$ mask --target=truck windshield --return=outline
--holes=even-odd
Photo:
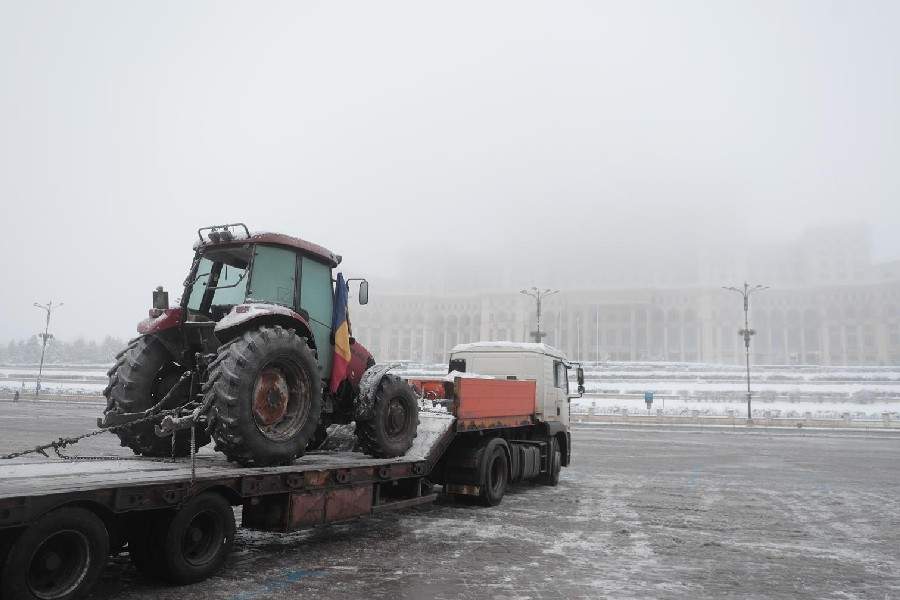
[[[199,263],[187,305],[188,309],[218,319],[234,306],[243,302],[246,295],[247,280],[246,275],[247,264],[249,257],[249,248],[239,247],[208,251]]]

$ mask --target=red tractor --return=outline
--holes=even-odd
[[[340,273],[334,281],[332,273],[342,258],[321,246],[290,236],[272,233],[252,234],[240,223],[200,228],[191,267],[178,307],[168,307],[168,293],[157,287],[149,317],[138,325],[139,334],[118,356],[105,391],[107,405],[100,426],[131,424],[115,429],[123,445],[144,456],[184,456],[190,453],[192,435],[197,448],[212,440],[228,459],[249,466],[286,464],[324,441],[329,424],[355,422],[358,442],[365,453],[382,458],[401,456],[411,447],[418,424],[418,393],[401,379],[387,372],[391,365],[377,366],[371,354],[349,334],[349,317],[345,309],[348,286]],[[368,302],[368,281],[359,282],[359,304]],[[343,350],[337,376],[332,378],[336,345]]]

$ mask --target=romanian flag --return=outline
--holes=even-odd
[[[330,383],[330,391],[335,394],[341,382],[346,378],[349,371],[349,364],[351,359],[350,342],[350,334],[348,314],[348,297],[349,287],[343,277],[342,273],[338,273],[335,289],[334,304],[332,327],[334,343],[334,353]]]

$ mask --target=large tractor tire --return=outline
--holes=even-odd
[[[372,417],[364,420],[356,420],[356,433],[362,450],[367,454],[377,458],[391,458],[404,455],[412,446],[417,433],[418,424],[419,398],[415,390],[403,380],[395,375],[388,374],[383,377],[375,394]]]
[[[219,348],[217,357],[210,365],[204,389],[206,400],[212,402],[210,421],[211,433],[216,445],[230,460],[245,466],[264,466],[285,464],[302,455],[315,434],[321,417],[322,403],[322,388],[317,361],[305,338],[296,335],[294,330],[275,325],[249,330]]]
[[[105,413],[135,413],[147,410],[163,399],[176,383],[184,371],[173,359],[161,342],[152,336],[142,336],[131,341],[127,347],[117,356],[116,363],[109,371],[109,383],[104,392],[107,402]],[[151,421],[117,429],[116,433],[121,441],[121,445],[129,447],[138,455],[158,457],[167,456],[188,456],[190,452],[190,430],[176,431],[174,449],[171,437],[158,437],[154,431],[155,422]],[[184,385],[163,408],[173,408],[187,402],[189,395],[188,385]],[[195,435],[198,448],[209,443],[211,437],[202,429],[198,428]]]

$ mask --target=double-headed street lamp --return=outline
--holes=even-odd
[[[542,303],[543,299],[558,292],[558,290],[545,289],[541,290],[536,287],[531,287],[533,288],[520,290],[520,293],[534,298],[536,302],[537,316],[537,326],[536,331],[531,332],[535,342],[540,343],[542,339],[546,334],[541,331],[541,323]]]
[[[743,307],[745,315],[745,327],[737,332],[743,337],[745,346],[747,385],[747,415],[748,423],[752,421],[751,404],[752,395],[751,390],[750,365],[750,343],[751,337],[757,332],[749,327],[749,298],[752,293],[768,289],[768,286],[756,285],[751,286],[746,281],[743,285],[743,289],[731,286],[723,287],[723,289],[736,292],[743,296]]]
[[[42,371],[47,343],[52,339],[53,335],[49,333],[49,325],[52,312],[54,308],[58,308],[64,305],[64,303],[59,303],[54,305],[52,300],[45,305],[40,304],[36,302],[32,305],[46,311],[45,331],[37,335],[42,339],[42,349],[38,376],[36,381],[35,396],[39,395],[41,384]]]

